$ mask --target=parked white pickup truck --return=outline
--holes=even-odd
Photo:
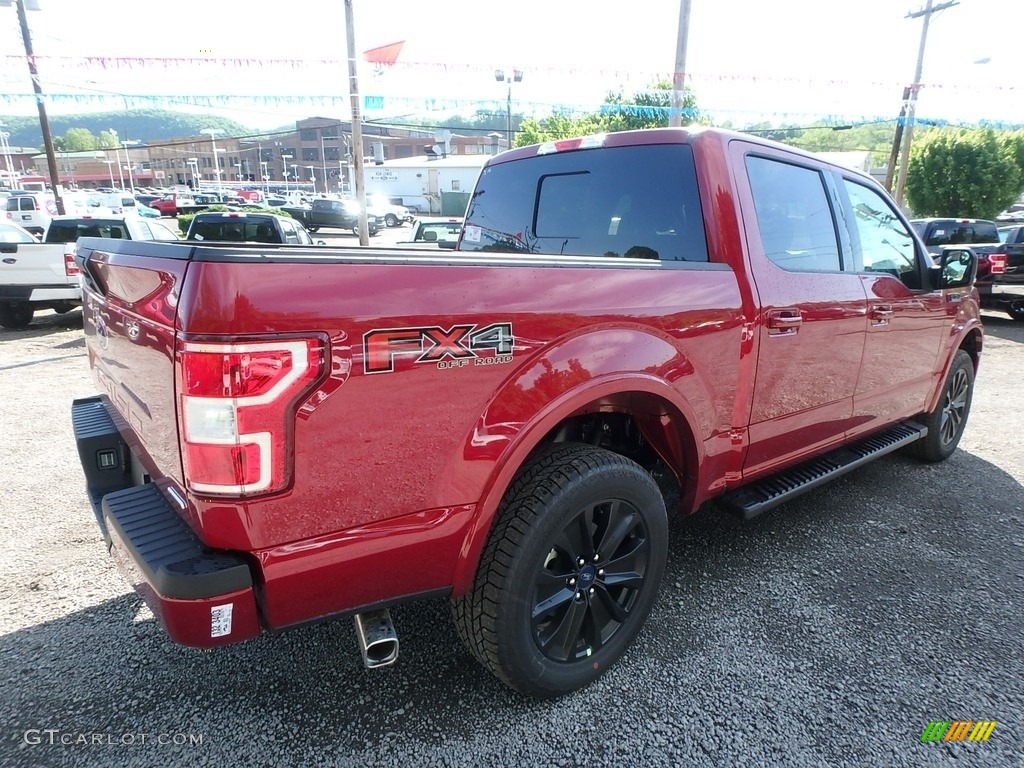
[[[59,313],[66,312],[81,304],[79,271],[74,259],[75,248],[79,237],[90,236],[137,240],[178,240],[177,234],[161,223],[145,220],[135,215],[110,215],[95,214],[82,216],[54,216],[47,226],[41,243],[0,242],[0,327],[13,330],[28,326],[37,310],[52,309]]]

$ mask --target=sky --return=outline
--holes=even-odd
[[[181,0],[162,6],[135,0],[38,0],[42,10],[28,13],[43,88],[52,114],[138,107],[209,111],[263,130],[315,115],[345,119],[350,116],[344,0],[309,0],[274,4]],[[557,109],[580,113],[594,110],[608,91],[639,92],[674,72],[680,0],[522,0],[498,5],[481,0],[448,0],[435,4],[402,0],[353,0],[360,94],[377,97],[363,119],[400,123],[403,118],[471,114],[480,108],[504,115],[510,91],[494,78],[494,69],[521,69],[524,79],[511,87],[512,112],[544,117]],[[913,80],[923,21],[906,17],[924,6],[927,0],[773,0],[692,0],[685,70],[699,107],[717,122],[804,125],[824,119],[844,123],[893,118],[899,112],[903,88]],[[917,116],[965,124],[1024,125],[1024,78],[1007,30],[1024,30],[1024,0],[963,0],[931,17]],[[0,114],[35,114],[15,9],[0,6]],[[406,41],[395,67],[375,68],[361,59],[363,50],[400,40]]]

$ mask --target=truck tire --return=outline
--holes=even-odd
[[[654,603],[667,558],[667,522],[664,500],[655,482],[637,463],[617,454],[584,444],[560,443],[542,448],[524,465],[502,500],[471,590],[451,603],[454,623],[466,647],[488,670],[513,689],[534,697],[551,698],[577,690],[593,681],[619,658],[635,638]]]
[[[391,213],[385,214],[385,223],[388,228],[393,228],[399,226],[399,221],[396,215]]]
[[[1009,315],[1013,320],[1020,321],[1024,321],[1024,301],[1019,301],[1010,304],[1006,310]]]
[[[962,436],[968,417],[972,401],[975,373],[973,363],[969,355],[964,350],[958,350],[955,355],[950,370],[947,375],[937,407],[920,421],[929,428],[926,437],[914,442],[911,447],[917,458],[925,461],[936,462],[945,460],[954,452]]]
[[[5,303],[0,303],[0,326],[10,330],[18,330],[27,327],[32,321],[34,314],[34,310],[32,306],[29,302],[7,302]]]

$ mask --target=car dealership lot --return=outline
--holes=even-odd
[[[363,670],[350,619],[334,620],[207,653],[170,644],[106,555],[85,496],[69,420],[71,399],[92,394],[77,310],[61,316],[44,311],[26,331],[0,333],[0,463],[3,467],[0,566],[0,765],[304,764],[375,765],[659,765],[663,764],[938,765],[957,757],[981,766],[1024,762],[1024,443],[1019,391],[1024,367],[1024,325],[995,314],[985,315],[987,338],[971,420],[959,451],[945,464],[923,465],[901,454],[887,457],[744,525],[711,509],[672,523],[669,568],[655,609],[639,640],[619,664],[582,693],[552,702],[529,701],[505,689],[461,648],[441,600],[393,610],[402,653],[394,668]],[[991,720],[999,723],[986,743],[920,743],[921,733],[934,720]],[[336,244],[356,244],[352,235],[339,235]]]

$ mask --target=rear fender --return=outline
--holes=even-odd
[[[508,380],[492,398],[463,447],[465,460],[493,460],[493,471],[486,482],[473,519],[463,543],[453,577],[453,595],[460,595],[469,589],[501,500],[525,460],[557,425],[570,416],[604,410],[631,411],[647,441],[691,489],[698,482],[697,471],[703,464],[702,435],[707,435],[713,403],[709,392],[689,361],[670,340],[639,330],[618,328],[588,333],[552,347]],[[689,435],[681,434],[680,424],[684,423]]]

